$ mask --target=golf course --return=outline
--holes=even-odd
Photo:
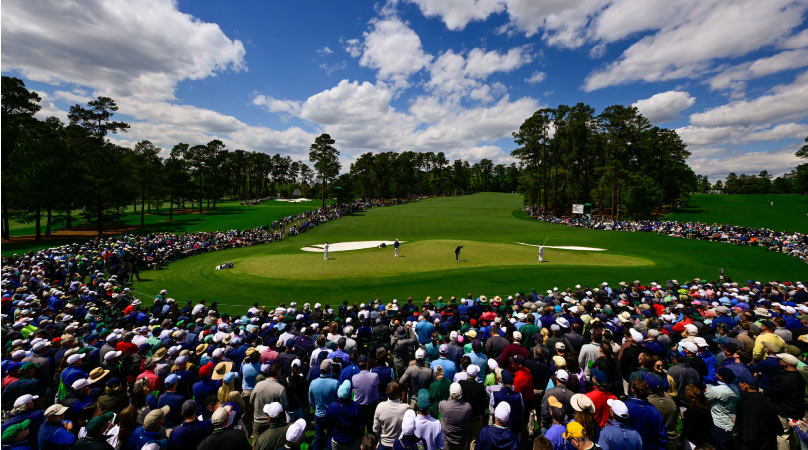
[[[805,279],[807,272],[805,264],[794,258],[757,247],[742,247],[720,243],[673,238],[657,234],[587,230],[537,222],[521,210],[522,198],[519,194],[482,193],[469,196],[433,198],[398,206],[374,208],[333,220],[301,235],[280,242],[203,254],[174,262],[162,270],[141,272],[143,281],[134,283],[133,292],[148,302],[161,288],[180,301],[204,299],[218,302],[224,311],[243,311],[243,306],[257,302],[270,306],[287,301],[333,303],[412,297],[418,302],[427,296],[504,295],[535,289],[565,288],[579,283],[594,286],[602,282],[616,283],[622,280],[663,281],[673,277],[683,280],[697,277],[715,279],[723,267],[727,276],[737,280]],[[303,251],[304,247],[373,241],[363,249],[330,251],[326,261],[320,251]],[[374,242],[401,240],[400,257],[394,258],[393,247],[378,248]],[[232,261],[234,269],[215,271],[215,266]],[[544,243],[544,263],[537,263],[538,247]],[[463,245],[458,262],[453,251]]]

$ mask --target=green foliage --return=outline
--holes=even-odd
[[[633,177],[627,191],[626,198],[624,202],[627,209],[628,214],[635,217],[647,217],[659,203],[662,196],[662,190],[658,183],[651,177],[644,175],[637,175]]]
[[[649,122],[632,106],[613,105],[605,108],[598,117],[590,106],[580,103],[574,106],[560,105],[555,108],[541,109],[528,118],[513,135],[518,148],[511,154],[521,161],[526,174],[520,177],[520,186],[528,203],[539,206],[542,211],[559,214],[567,214],[572,203],[594,202],[599,213],[618,217],[627,213],[636,214],[638,209],[649,212],[665,205],[680,202],[698,185],[699,180],[686,163],[689,154],[684,143],[674,131],[650,126]],[[641,202],[639,192],[632,183],[639,180],[635,173],[653,174],[656,195],[646,196]],[[701,187],[709,186],[705,178]],[[628,200],[632,200],[632,206],[624,204]],[[655,202],[648,204],[650,198]]]
[[[321,182],[321,190],[322,206],[325,208],[329,182],[336,177],[339,173],[341,166],[338,159],[339,151],[332,145],[336,142],[328,134],[324,133],[315,139],[314,143],[310,146],[309,158],[310,162],[314,162],[315,169]]]

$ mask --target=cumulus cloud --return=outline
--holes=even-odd
[[[696,99],[688,93],[683,91],[668,91],[653,95],[652,97],[645,99],[639,100],[633,104],[644,116],[654,123],[661,123],[672,120],[677,118],[680,112],[690,107],[695,103]]]
[[[433,17],[437,16],[441,18],[449,30],[463,30],[467,24],[473,21],[484,21],[489,15],[502,12],[505,6],[502,1],[498,0],[410,0],[418,5],[425,17]]]
[[[744,140],[752,142],[759,141],[777,141],[790,138],[801,139],[808,135],[808,124],[798,123],[785,123],[774,126],[773,128],[760,130],[751,132],[744,137]]]
[[[618,60],[588,76],[584,86],[587,91],[638,80],[647,81],[658,81],[695,76],[706,71],[715,59],[741,56],[753,51],[776,43],[802,23],[802,15],[808,7],[808,3],[789,0],[773,0],[762,2],[755,0],[741,0],[733,2],[714,1],[698,1],[660,26],[659,31],[636,42],[626,49]]]
[[[430,79],[426,85],[439,95],[452,102],[459,102],[461,98],[466,97],[485,102],[493,101],[496,93],[504,94],[506,88],[498,83],[491,85],[484,84],[482,80],[497,72],[511,72],[531,62],[533,58],[527,47],[510,48],[505,54],[494,50],[489,51],[479,48],[475,48],[469,51],[467,56],[450,49],[439,55],[429,67]]]
[[[204,22],[179,11],[175,2],[152,0],[125,1],[121,0],[44,0],[33,2],[5,2],[2,13],[3,47],[2,71],[17,70],[28,79],[54,84],[73,83],[92,87],[113,97],[134,96],[155,99],[173,99],[175,84],[181,80],[206,78],[224,70],[241,70],[245,68],[243,43],[228,38],[216,24]]]
[[[719,155],[710,157],[690,157],[688,162],[696,173],[708,176],[712,179],[725,178],[730,172],[741,173],[756,173],[762,170],[768,170],[773,176],[778,176],[793,169],[799,161],[794,155],[795,149],[787,149],[770,152],[725,152]]]
[[[788,119],[797,120],[808,115],[808,110],[805,106],[808,102],[808,72],[804,72],[792,83],[775,87],[771,93],[749,100],[734,101],[724,105],[691,115],[690,120],[693,125],[704,127],[734,126],[741,126],[765,124]]]
[[[540,83],[546,78],[546,74],[540,71],[536,71],[532,73],[530,77],[526,78],[525,81],[532,84],[536,84]]]
[[[372,30],[363,34],[364,39],[359,65],[376,69],[378,78],[384,80],[391,80],[405,87],[410,75],[419,71],[428,65],[433,58],[423,50],[420,38],[409,26],[396,17],[389,17],[372,21]],[[349,46],[349,53],[354,54],[357,47]]]
[[[723,89],[732,88],[738,86],[742,87],[746,85],[741,82],[762,77],[783,71],[808,66],[808,48],[802,48],[800,49],[783,51],[774,55],[743,63],[739,65],[728,68],[711,78],[708,82],[712,89]]]
[[[301,102],[292,100],[287,100],[277,99],[271,96],[265,95],[258,95],[252,100],[252,104],[263,108],[270,112],[279,112],[294,115],[299,114],[301,107]]]

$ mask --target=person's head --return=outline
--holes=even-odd
[[[226,428],[228,424],[229,415],[231,410],[230,406],[221,406],[216,409],[213,413],[211,417],[211,423],[215,429],[219,429]]]
[[[533,441],[532,450],[553,450],[553,445],[551,441],[544,436],[539,434],[535,437]]]
[[[395,381],[390,381],[387,385],[386,391],[386,395],[389,400],[396,400],[400,399],[400,388],[399,384]]]
[[[425,389],[420,389],[417,395],[417,405],[418,413],[422,415],[429,415],[430,399],[429,392]]]
[[[376,450],[377,446],[375,435],[371,434],[363,436],[360,446],[360,450]]]
[[[170,406],[166,405],[161,408],[155,409],[149,412],[144,419],[143,424],[144,430],[149,431],[159,431],[163,424],[167,415],[170,411]]]
[[[650,394],[650,389],[648,385],[645,380],[641,379],[635,379],[631,384],[631,390],[634,397],[645,400]]]
[[[89,420],[86,425],[86,430],[88,435],[97,438],[102,436],[108,430],[111,425],[112,420],[114,415],[112,412],[107,412],[107,413],[99,415]]]
[[[661,375],[664,375],[665,366],[663,361],[658,357],[654,357],[654,361],[653,368],[654,372]]]
[[[688,408],[692,408],[698,411],[705,412],[709,410],[709,406],[706,398],[703,392],[697,386],[691,385],[685,386],[685,402]]]
[[[7,427],[2,433],[2,440],[4,445],[25,440],[30,434],[29,428],[31,421],[27,419]]]
[[[759,392],[758,382],[753,378],[743,381],[739,381],[738,385],[741,391],[745,393]]]
[[[610,409],[610,418],[618,422],[622,423],[626,422],[629,418],[629,411],[626,405],[621,401],[617,399],[610,399],[606,401]]]
[[[591,439],[588,437],[582,424],[575,421],[571,421],[566,426],[566,430],[562,436],[569,442],[571,446],[578,450],[588,449],[591,445]]]
[[[64,417],[65,413],[70,409],[68,407],[58,404],[52,405],[44,411],[44,416],[49,422],[56,423],[60,422]]]
[[[510,417],[511,411],[510,405],[506,402],[502,401],[497,406],[494,413],[496,425],[503,427],[507,426],[508,421]]]
[[[453,400],[461,400],[462,398],[462,388],[460,384],[456,382],[455,382],[450,385],[449,397]]]
[[[266,404],[263,409],[263,412],[267,414],[269,422],[273,424],[276,424],[284,421],[285,419],[284,411],[282,405],[278,402],[271,402],[273,403]]]
[[[181,409],[181,414],[184,420],[189,421],[195,421],[197,413],[197,408],[198,408],[197,404],[192,398],[183,402]]]

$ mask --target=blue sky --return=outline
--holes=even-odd
[[[729,172],[754,173],[764,169],[779,175],[796,166],[793,154],[808,134],[808,0],[434,0],[245,2],[137,0],[37,1],[10,0],[2,3],[2,74],[18,76],[43,96],[41,116],[65,117],[70,106],[103,94],[116,99],[120,115],[132,125],[129,132],[114,138],[126,146],[147,138],[166,150],[178,142],[197,144],[219,137],[231,148],[287,154],[304,161],[316,135],[328,131],[336,141],[344,167],[365,151],[443,151],[449,159],[511,161],[512,133],[537,108],[585,102],[599,111],[611,104],[635,104],[654,124],[678,130],[693,154],[689,161],[697,172],[718,180]]]

